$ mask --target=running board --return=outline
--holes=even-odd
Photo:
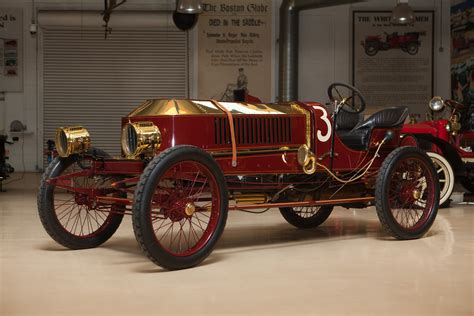
[[[313,206],[334,205],[340,205],[358,203],[367,203],[376,201],[374,197],[360,197],[362,198],[339,199],[325,200],[313,201],[291,202],[268,203],[256,204],[246,204],[230,205],[228,209],[230,210],[253,209],[271,208],[290,207],[309,207]]]
[[[272,208],[289,207],[307,207],[329,205],[340,205],[358,203],[367,203],[376,201],[374,197],[362,197],[360,198],[338,199],[325,200],[313,201],[291,202],[266,203],[254,204],[243,204],[229,205],[228,209],[231,210],[254,209]],[[133,204],[132,200],[124,198],[120,198],[104,196],[97,196],[97,201],[107,204],[118,204],[129,205]]]

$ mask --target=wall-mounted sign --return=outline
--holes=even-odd
[[[369,113],[382,107],[397,106],[408,106],[411,113],[425,113],[428,102],[433,97],[433,41],[434,11],[415,11],[415,23],[411,25],[392,25],[390,21],[391,11],[353,11],[353,84],[361,90],[367,100]]]
[[[23,15],[23,11],[20,9],[10,9],[0,8],[0,92],[17,91],[21,91],[23,80],[22,72],[23,64],[21,56],[22,47]]]
[[[247,93],[257,97],[264,101],[270,101],[271,97],[272,75],[272,0],[208,0],[203,4],[204,12],[199,16],[198,27],[198,97],[203,99],[230,100]]]
[[[452,98],[464,104],[469,110],[469,117],[474,117],[474,19],[474,3],[471,1],[452,1],[451,12],[451,80]]]

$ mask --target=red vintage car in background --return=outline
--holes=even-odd
[[[38,195],[39,216],[46,231],[57,242],[72,250],[96,247],[108,240],[119,226],[125,214],[131,214],[136,239],[147,256],[155,263],[167,269],[181,269],[197,265],[210,254],[223,232],[229,210],[253,212],[277,207],[289,223],[299,228],[312,228],[324,223],[334,207],[361,208],[374,205],[383,228],[397,239],[419,238],[427,232],[435,219],[439,202],[439,182],[434,166],[424,151],[415,147],[400,147],[401,127],[409,112],[406,107],[384,109],[359,123],[350,115],[364,111],[366,101],[357,89],[348,85],[335,83],[327,90],[336,110],[332,116],[324,105],[314,102],[294,102],[275,104],[189,100],[148,100],[122,120],[122,157],[112,158],[101,150],[92,148],[90,135],[84,127],[62,127],[57,130],[56,145],[60,156],[55,158],[44,173]]]
[[[385,40],[383,40],[381,35],[370,36],[366,36],[365,40],[360,42],[364,49],[366,54],[370,56],[375,56],[379,51],[383,50],[383,51],[391,49],[400,49],[405,52],[411,55],[417,54],[421,43],[419,39],[420,36],[426,34],[423,32],[407,32],[400,36],[397,31],[390,34],[385,32]]]
[[[449,111],[449,119],[434,119],[432,114],[430,119],[426,121],[418,123],[404,125],[402,131],[403,136],[402,145],[414,145],[426,150],[433,161],[436,167],[440,180],[440,205],[449,205],[449,198],[453,190],[455,181],[458,180],[464,187],[467,190],[474,193],[474,127],[467,116],[467,112],[464,105],[454,100],[444,100],[440,97],[434,97],[429,104],[429,109],[435,113],[443,111],[446,107]]]

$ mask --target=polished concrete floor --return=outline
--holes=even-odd
[[[209,315],[243,314],[250,315],[474,315],[474,205],[454,205],[450,208],[441,210],[430,232],[422,239],[410,241],[396,241],[383,234],[374,209],[360,210],[346,210],[339,207],[320,228],[312,230],[298,230],[287,224],[275,209],[260,215],[233,212],[230,216],[223,236],[217,248],[205,262],[196,268],[171,272],[164,271],[150,262],[141,252],[134,238],[129,217],[124,221],[115,236],[99,248],[79,251],[67,250],[54,243],[43,230],[36,211],[36,193],[39,176],[30,174],[24,180],[7,185],[8,192],[0,194],[0,315]]]

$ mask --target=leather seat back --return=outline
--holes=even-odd
[[[338,111],[340,112],[337,114],[336,125],[336,131],[345,130],[350,130],[354,128],[360,121],[360,115],[355,113],[350,113],[342,111]]]
[[[408,116],[409,112],[407,107],[392,107],[377,112],[373,114],[368,118],[362,122],[356,125],[353,129],[354,130],[365,128],[370,128],[368,129],[377,128],[392,128],[397,127],[402,125]]]

